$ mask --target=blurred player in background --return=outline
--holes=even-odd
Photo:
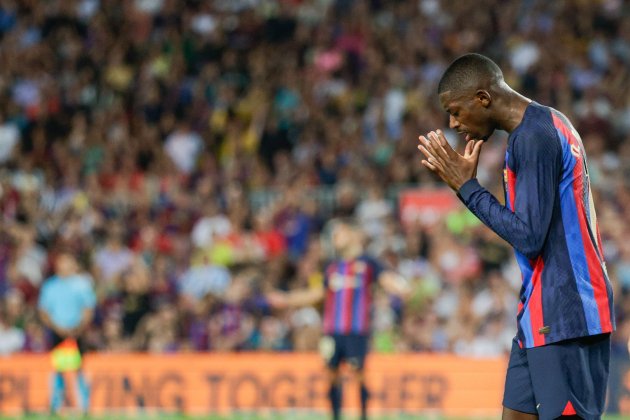
[[[87,413],[89,406],[89,388],[81,368],[82,335],[89,326],[93,318],[93,312],[96,302],[94,290],[89,277],[79,273],[79,267],[74,255],[63,250],[57,256],[55,262],[55,273],[43,285],[40,293],[38,307],[41,320],[51,331],[53,349],[52,354],[54,373],[52,385],[51,412],[56,414],[63,404],[65,397],[65,372],[75,371],[79,398],[82,412]]]
[[[522,272],[523,282],[518,310],[518,334],[513,344],[504,391],[503,419],[553,419],[563,416],[588,419],[599,419],[604,410],[610,357],[610,334],[615,328],[612,290],[605,266],[583,145],[579,135],[565,116],[556,110],[536,103],[514,91],[505,83],[502,72],[493,61],[479,54],[467,54],[454,61],[446,70],[439,84],[438,92],[442,106],[450,115],[450,127],[466,135],[467,145],[463,156],[455,152],[439,130],[420,137],[419,148],[426,158],[422,163],[455,190],[462,201],[480,220],[513,246]],[[496,129],[506,130],[509,134],[504,170],[505,206],[477,182],[476,171],[482,144]]]
[[[329,374],[329,396],[334,420],[339,419],[342,405],[342,385],[339,373],[339,367],[342,362],[347,362],[360,387],[361,419],[367,419],[367,403],[369,396],[364,377],[364,365],[369,346],[371,309],[373,301],[373,288],[377,283],[388,293],[402,297],[409,293],[409,286],[403,278],[394,272],[382,268],[381,264],[364,253],[364,238],[361,230],[350,219],[337,219],[330,222],[330,236],[335,258],[325,269],[322,287],[291,291],[287,293],[275,292],[268,296],[272,306],[282,308],[308,306],[324,301],[324,335],[320,344],[320,350],[327,363]]]

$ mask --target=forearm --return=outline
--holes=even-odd
[[[84,332],[89,326],[91,323],[93,319],[93,310],[91,309],[85,309],[81,321],[77,327],[73,330],[77,333],[75,334],[80,334]]]
[[[40,309],[39,313],[39,317],[41,321],[44,326],[52,331],[59,336],[64,337],[69,336],[69,330],[68,330],[57,325],[53,322],[47,313]]]
[[[322,300],[323,296],[323,290],[319,289],[309,289],[305,290],[299,290],[288,292],[286,296],[287,300],[287,306],[295,308],[314,305]]]
[[[39,313],[39,317],[43,325],[47,328],[54,330],[56,329],[55,325],[52,322],[50,318],[47,313],[40,309]]]
[[[380,284],[386,292],[390,294],[398,297],[402,299],[406,299],[410,296],[412,289],[408,281],[404,277],[397,273],[393,271],[386,271],[381,274],[379,280]]]
[[[529,225],[522,220],[513,212],[505,206],[500,203],[490,192],[480,185],[476,179],[473,179],[464,184],[457,194],[470,211],[478,217],[481,221],[498,235],[509,243],[518,251],[529,258],[535,258],[540,252],[544,235],[539,231],[542,227]]]

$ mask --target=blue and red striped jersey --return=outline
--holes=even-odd
[[[354,334],[369,334],[372,300],[372,289],[382,270],[380,264],[366,255],[350,260],[340,260],[334,261],[328,265],[325,271],[324,285],[325,291],[324,314],[324,333],[341,335]]]
[[[522,285],[518,310],[518,338],[522,346],[531,348],[567,339],[612,332],[615,327],[612,290],[605,264],[590,184],[585,152],[579,135],[566,117],[556,110],[533,102],[527,108],[521,123],[509,136],[504,169],[505,207],[475,180],[470,180],[461,187],[458,195],[466,205],[480,220],[513,246],[522,274]]]

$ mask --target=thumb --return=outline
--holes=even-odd
[[[475,161],[478,160],[484,141],[482,140],[478,140],[473,147],[472,153],[472,157],[473,157]]]
[[[468,141],[465,146],[464,155],[466,158],[470,157],[475,144],[475,141]]]

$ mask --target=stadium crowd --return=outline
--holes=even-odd
[[[319,308],[271,311],[264,294],[275,288],[290,289],[322,282],[322,265],[327,255],[325,222],[333,216],[356,217],[364,228],[371,253],[410,279],[415,293],[405,304],[382,294],[375,296],[373,348],[377,351],[452,352],[483,357],[506,353],[516,330],[515,317],[520,275],[509,247],[460,207],[442,217],[402,224],[396,195],[403,189],[439,185],[421,163],[416,147],[418,135],[448,125],[435,93],[440,72],[458,55],[474,50],[489,55],[501,65],[511,86],[539,102],[558,108],[573,120],[585,143],[609,272],[615,285],[619,333],[615,339],[621,352],[630,334],[630,85],[630,7],[620,0],[564,1],[316,0],[0,0],[0,278],[0,353],[48,351],[51,339],[37,317],[37,296],[59,249],[72,250],[92,279],[98,302],[93,324],[84,337],[88,349],[113,352],[133,350],[157,351],[316,350],[321,323]],[[479,177],[501,197],[505,137],[496,134],[483,149]],[[449,140],[461,146],[462,140],[449,131]]]

